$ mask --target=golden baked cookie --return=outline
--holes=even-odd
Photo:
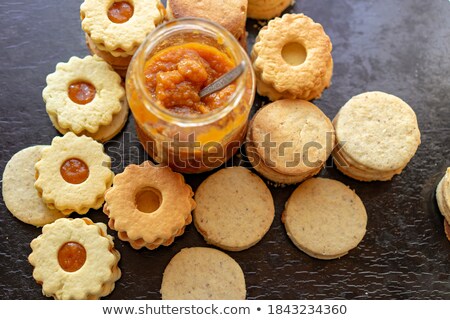
[[[286,14],[279,18],[275,18],[260,30],[252,50],[251,56],[257,80],[257,89],[259,94],[266,96],[272,101],[280,99],[293,99],[312,100],[320,97],[324,89],[330,85],[333,70],[332,49],[332,44],[322,26],[303,14]]]
[[[104,193],[111,185],[114,175],[110,168],[111,164],[111,159],[104,151],[103,145],[88,137],[84,136],[78,137],[73,132],[69,132],[62,137],[55,137],[52,142],[51,146],[43,149],[41,159],[35,164],[36,174],[36,178],[35,187],[48,207],[56,209],[67,215],[75,211],[80,214],[86,214],[90,208],[97,209],[101,207],[104,201]]]
[[[139,45],[143,42],[146,37],[164,18],[164,8],[159,0],[137,0],[129,1],[93,0],[85,0],[80,7],[80,11],[81,25],[83,30],[92,40],[99,49],[107,52],[116,57],[125,57],[133,55]]]
[[[442,215],[443,215],[447,222],[450,221],[450,167],[448,167],[446,173],[439,183],[437,188],[436,191],[436,197],[439,209]]]
[[[450,242],[450,225],[446,219],[444,219],[444,230],[447,238]]]
[[[167,246],[173,243],[174,238],[183,234],[186,225],[190,224],[192,220],[191,212],[195,207],[195,202],[192,198],[193,194],[191,187],[185,183],[184,178],[181,174],[173,172],[169,167],[162,167],[155,165],[148,160],[140,165],[129,165],[122,173],[115,176],[112,188],[105,193],[104,213],[109,217],[109,227],[117,231],[119,239],[129,242],[134,249],[145,247],[152,250],[162,245]]]
[[[120,76],[112,70],[111,66],[98,56],[87,56],[83,58],[73,57],[66,63],[58,63],[55,72],[46,77],[47,84],[42,93],[47,112],[58,130],[64,133],[71,131],[79,135],[85,133],[94,136],[102,128],[110,125],[123,108],[128,108],[124,103],[126,99]]]
[[[244,275],[242,270],[238,263],[232,258],[226,254],[216,249],[196,247],[183,249],[171,259],[164,272],[161,287],[162,300],[244,300],[246,296],[246,287]]]
[[[248,0],[248,12],[247,14],[249,18],[257,19],[262,20],[268,20],[278,16],[286,9],[296,1],[294,0]]]
[[[311,178],[300,185],[288,199],[282,217],[288,236],[298,248],[310,256],[320,259],[335,259],[347,254],[349,250],[355,248],[363,238],[366,232],[367,216],[364,205],[356,193],[340,182],[334,180],[321,178]]]
[[[118,266],[120,255],[118,251],[114,249],[114,244],[111,236],[106,234],[106,225],[99,223],[95,224],[89,218],[75,219],[63,218],[43,227],[41,235],[34,239],[31,243],[32,252],[27,259],[33,267],[33,277],[42,287],[42,291],[45,296],[61,300],[74,299],[78,300],[91,299],[98,299],[109,294],[113,291],[116,282],[121,276],[121,272]]]
[[[195,194],[195,199],[197,206],[194,211],[194,222],[197,229],[203,236],[208,243],[230,251],[239,251],[244,250],[258,243],[268,231],[273,221],[275,212],[273,199],[271,193],[264,182],[256,175],[244,167],[231,167],[220,170],[208,177],[198,188]]]
[[[66,216],[55,209],[49,209],[43,202],[34,186],[35,180],[35,164],[41,157],[41,152],[46,146],[32,146],[19,151],[7,163],[3,173],[2,186],[2,194],[4,203],[13,216],[25,223],[37,226],[42,226]]]
[[[383,92],[367,92],[351,98],[340,110],[333,120],[336,132],[336,139],[339,147],[333,150],[333,155],[337,168],[343,173],[349,176],[362,181],[369,181],[378,180],[382,181],[391,180],[394,175],[400,174],[414,155],[421,141],[419,129],[416,116],[413,110],[409,105],[399,98]]]
[[[268,179],[277,183],[284,184],[298,183],[320,172],[334,147],[335,143],[334,127],[329,119],[320,109],[310,102],[301,100],[289,100],[285,99],[276,101],[261,108],[255,115],[250,123],[246,144],[247,156],[256,170]]]
[[[221,25],[231,33],[237,39],[244,35],[247,15],[247,0],[230,0],[226,1],[208,0],[197,1],[183,0],[168,0],[166,8],[169,20],[181,18],[194,17],[208,19]]]

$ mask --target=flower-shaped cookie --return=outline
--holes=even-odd
[[[43,149],[41,160],[37,162],[35,166],[37,179],[35,185],[43,200],[50,208],[55,208],[65,214],[69,214],[74,211],[80,214],[86,214],[90,208],[99,209],[104,201],[104,192],[111,186],[114,175],[110,169],[111,161],[110,157],[104,153],[103,145],[86,136],[79,137],[70,132],[62,137],[55,137],[52,142],[51,146]]]
[[[332,77],[333,63],[331,54],[332,46],[330,39],[324,31],[322,26],[303,14],[286,14],[281,17],[270,21],[259,33],[251,54],[254,68],[257,79],[257,86],[258,92],[272,100],[277,100],[282,98],[293,99],[311,100],[320,97],[323,90],[329,86]]]
[[[132,55],[145,38],[164,18],[164,8],[159,0],[126,0],[122,1],[102,0],[85,0],[80,7],[81,24],[82,28],[100,50],[107,51],[114,56],[127,56]]]
[[[119,238],[124,241],[129,241],[133,248],[139,249],[145,246],[149,249],[154,249],[162,245],[168,246],[173,242],[175,237],[183,234],[186,225],[190,224],[192,220],[191,211],[196,207],[191,187],[185,183],[184,178],[181,174],[173,172],[169,167],[159,167],[148,161],[140,165],[131,165],[126,168],[123,173],[117,175],[114,179],[113,187],[105,193],[104,213],[109,216],[109,227],[118,231]]]
[[[121,79],[119,75],[112,70],[111,66],[98,56],[87,56],[84,58],[73,57],[66,63],[58,63],[55,72],[47,76],[47,85],[43,91],[43,98],[46,105],[47,112],[52,120],[57,124],[57,128],[70,131],[79,134],[85,131],[94,134],[101,129],[102,126],[107,126],[111,124],[115,115],[120,113],[123,107],[123,103],[125,99],[125,91],[121,84]]]
[[[115,286],[115,282],[120,278],[121,272],[117,265],[121,255],[114,248],[112,237],[106,234],[106,225],[99,223],[95,224],[88,218],[76,219],[62,218],[43,227],[42,234],[31,242],[32,253],[28,256],[29,262],[34,267],[33,276],[38,283],[42,285],[43,295],[61,300],[74,299],[98,299],[111,293]]]

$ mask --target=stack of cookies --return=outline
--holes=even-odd
[[[367,92],[351,98],[340,110],[333,120],[336,132],[336,138],[338,146],[333,152],[333,157],[337,168],[343,173],[355,179],[362,181],[384,181],[391,180],[395,174],[400,174],[414,155],[420,143],[420,134],[416,116],[412,108],[401,99],[392,95],[381,92]]]
[[[331,153],[335,144],[334,129],[332,123],[320,109],[310,102],[301,100],[278,100],[264,107],[257,112],[250,124],[247,135],[247,140],[245,145],[248,158],[253,167],[262,175],[268,179],[278,184],[293,184],[298,183],[319,173]]]
[[[138,0],[128,1],[92,0],[85,0],[80,7],[81,26],[86,35],[86,40],[88,47],[92,53],[101,57],[110,64],[123,77],[126,75],[127,69],[133,55],[139,46],[150,32],[159,24],[163,21],[165,14],[164,7],[159,0]]]

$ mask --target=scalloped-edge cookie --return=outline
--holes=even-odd
[[[330,86],[333,68],[332,52],[332,43],[321,25],[303,14],[286,14],[279,18],[275,18],[260,30],[252,50],[251,56],[256,76],[258,93],[269,97],[272,101],[285,98],[292,99],[310,100],[319,98],[325,88]]]
[[[374,92],[363,93],[353,97],[341,108],[333,120],[336,134],[336,140],[338,147],[334,149],[332,154],[338,169],[343,173],[355,179],[363,181],[372,181],[376,180],[383,181],[391,180],[395,174],[400,174],[415,154],[421,142],[421,137],[415,112],[408,104],[396,96],[382,92]]]
[[[122,107],[118,114],[114,114],[112,121],[109,125],[105,126],[101,126],[95,133],[91,133],[87,131],[83,131],[76,135],[82,136],[82,135],[90,137],[97,141],[102,143],[106,142],[111,139],[115,136],[122,130],[126,123],[128,118],[129,111],[129,107],[126,99],[124,99],[122,103]],[[58,123],[56,117],[49,115],[49,117],[54,127],[62,134],[66,134],[69,130],[61,128]]]
[[[2,190],[3,200],[6,206],[13,216],[25,223],[37,226],[42,226],[66,216],[57,210],[48,208],[42,200],[34,186],[35,180],[35,164],[41,157],[42,150],[47,146],[40,145],[38,146],[32,146],[21,150],[12,156],[8,162],[3,173],[2,186]]]
[[[247,14],[249,18],[261,20],[268,20],[278,16],[289,6],[294,4],[295,0],[248,0],[248,12]]]
[[[86,214],[90,208],[97,209],[101,207],[104,201],[104,192],[111,186],[114,175],[110,168],[111,166],[111,159],[104,151],[103,145],[89,137],[83,136],[78,137],[73,132],[69,132],[62,137],[55,137],[52,141],[51,146],[43,149],[41,159],[35,164],[36,174],[36,178],[35,187],[48,207],[56,209],[67,215],[75,211],[80,214]]]
[[[98,131],[100,127],[109,125],[113,121],[113,117],[121,111],[123,103],[125,99],[125,91],[121,83],[121,77],[113,70],[111,66],[98,56],[87,56],[83,58],[75,57],[71,57],[67,63],[57,63],[55,72],[48,75],[46,79],[47,85],[44,89],[42,95],[46,106],[46,110],[50,117],[55,120],[59,128],[79,134],[84,131],[94,134]]]
[[[300,250],[313,257],[326,260],[342,257],[358,245],[366,233],[367,215],[364,205],[356,193],[344,184],[336,180],[320,178],[311,178],[300,185],[292,194],[286,203],[282,218],[287,234],[292,241]]]
[[[159,0],[144,0],[122,1],[100,0],[85,0],[80,7],[80,11],[81,25],[83,30],[101,50],[110,52],[113,56],[121,56],[132,55],[146,37],[164,18],[164,8]],[[121,8],[110,8],[114,5],[119,6],[125,3],[132,7],[131,14],[123,15],[122,13],[123,20],[118,22],[114,22],[110,19],[112,10],[120,13]]]
[[[258,243],[268,231],[273,221],[275,211],[273,199],[270,191],[262,180],[255,174],[243,167],[230,167],[218,171],[204,180],[195,193],[195,199],[197,206],[194,211],[194,219],[195,227],[208,243],[230,251],[242,251]]]
[[[131,246],[135,249],[147,248],[151,250],[155,249],[161,245],[167,246],[173,243],[175,237],[182,235],[186,226],[192,222],[191,211],[197,206],[193,198],[193,192],[190,186],[186,184],[184,178],[181,174],[173,172],[170,168],[156,165],[148,160],[140,165],[130,165],[125,168],[124,172],[115,176],[112,187],[105,194],[104,212],[109,218],[109,227],[118,232],[119,239],[130,242]]]
[[[33,268],[33,277],[42,287],[42,291],[45,296],[61,300],[73,300],[98,299],[111,293],[115,287],[115,283],[121,276],[121,271],[118,266],[120,254],[114,247],[113,238],[106,233],[106,225],[102,223],[94,223],[88,218],[63,218],[43,227],[42,234],[33,240],[30,244],[32,251],[28,259]]]
[[[238,263],[224,252],[212,248],[195,247],[183,249],[173,257],[165,269],[160,290],[163,300],[244,300],[246,296],[246,287],[244,274]]]

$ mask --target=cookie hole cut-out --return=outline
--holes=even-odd
[[[79,104],[84,105],[92,101],[95,97],[96,93],[96,89],[91,83],[83,81],[79,81],[73,83],[69,85],[68,90],[68,95],[71,100],[75,103]]]
[[[113,23],[117,23],[119,24],[127,22],[133,15],[134,11],[134,7],[131,2],[125,1],[117,1],[112,3],[112,4],[109,8],[107,13],[109,20],[113,22]]]
[[[154,188],[148,187],[138,192],[136,196],[136,206],[139,211],[146,213],[150,213],[154,212],[160,207],[161,203],[162,196],[160,191]]]
[[[302,65],[305,61],[307,56],[307,52],[305,47],[301,44],[297,42],[290,42],[283,46],[281,53],[283,60],[290,65],[295,66]]]
[[[61,246],[61,247],[58,251],[58,262],[62,269],[67,272],[74,272],[80,269],[84,264],[86,260],[86,251],[84,247],[80,244],[76,242],[67,242]]]
[[[79,159],[75,158],[70,158],[63,163],[60,169],[61,175],[65,181],[71,184],[79,184],[85,181],[89,176],[89,168],[86,163]]]

